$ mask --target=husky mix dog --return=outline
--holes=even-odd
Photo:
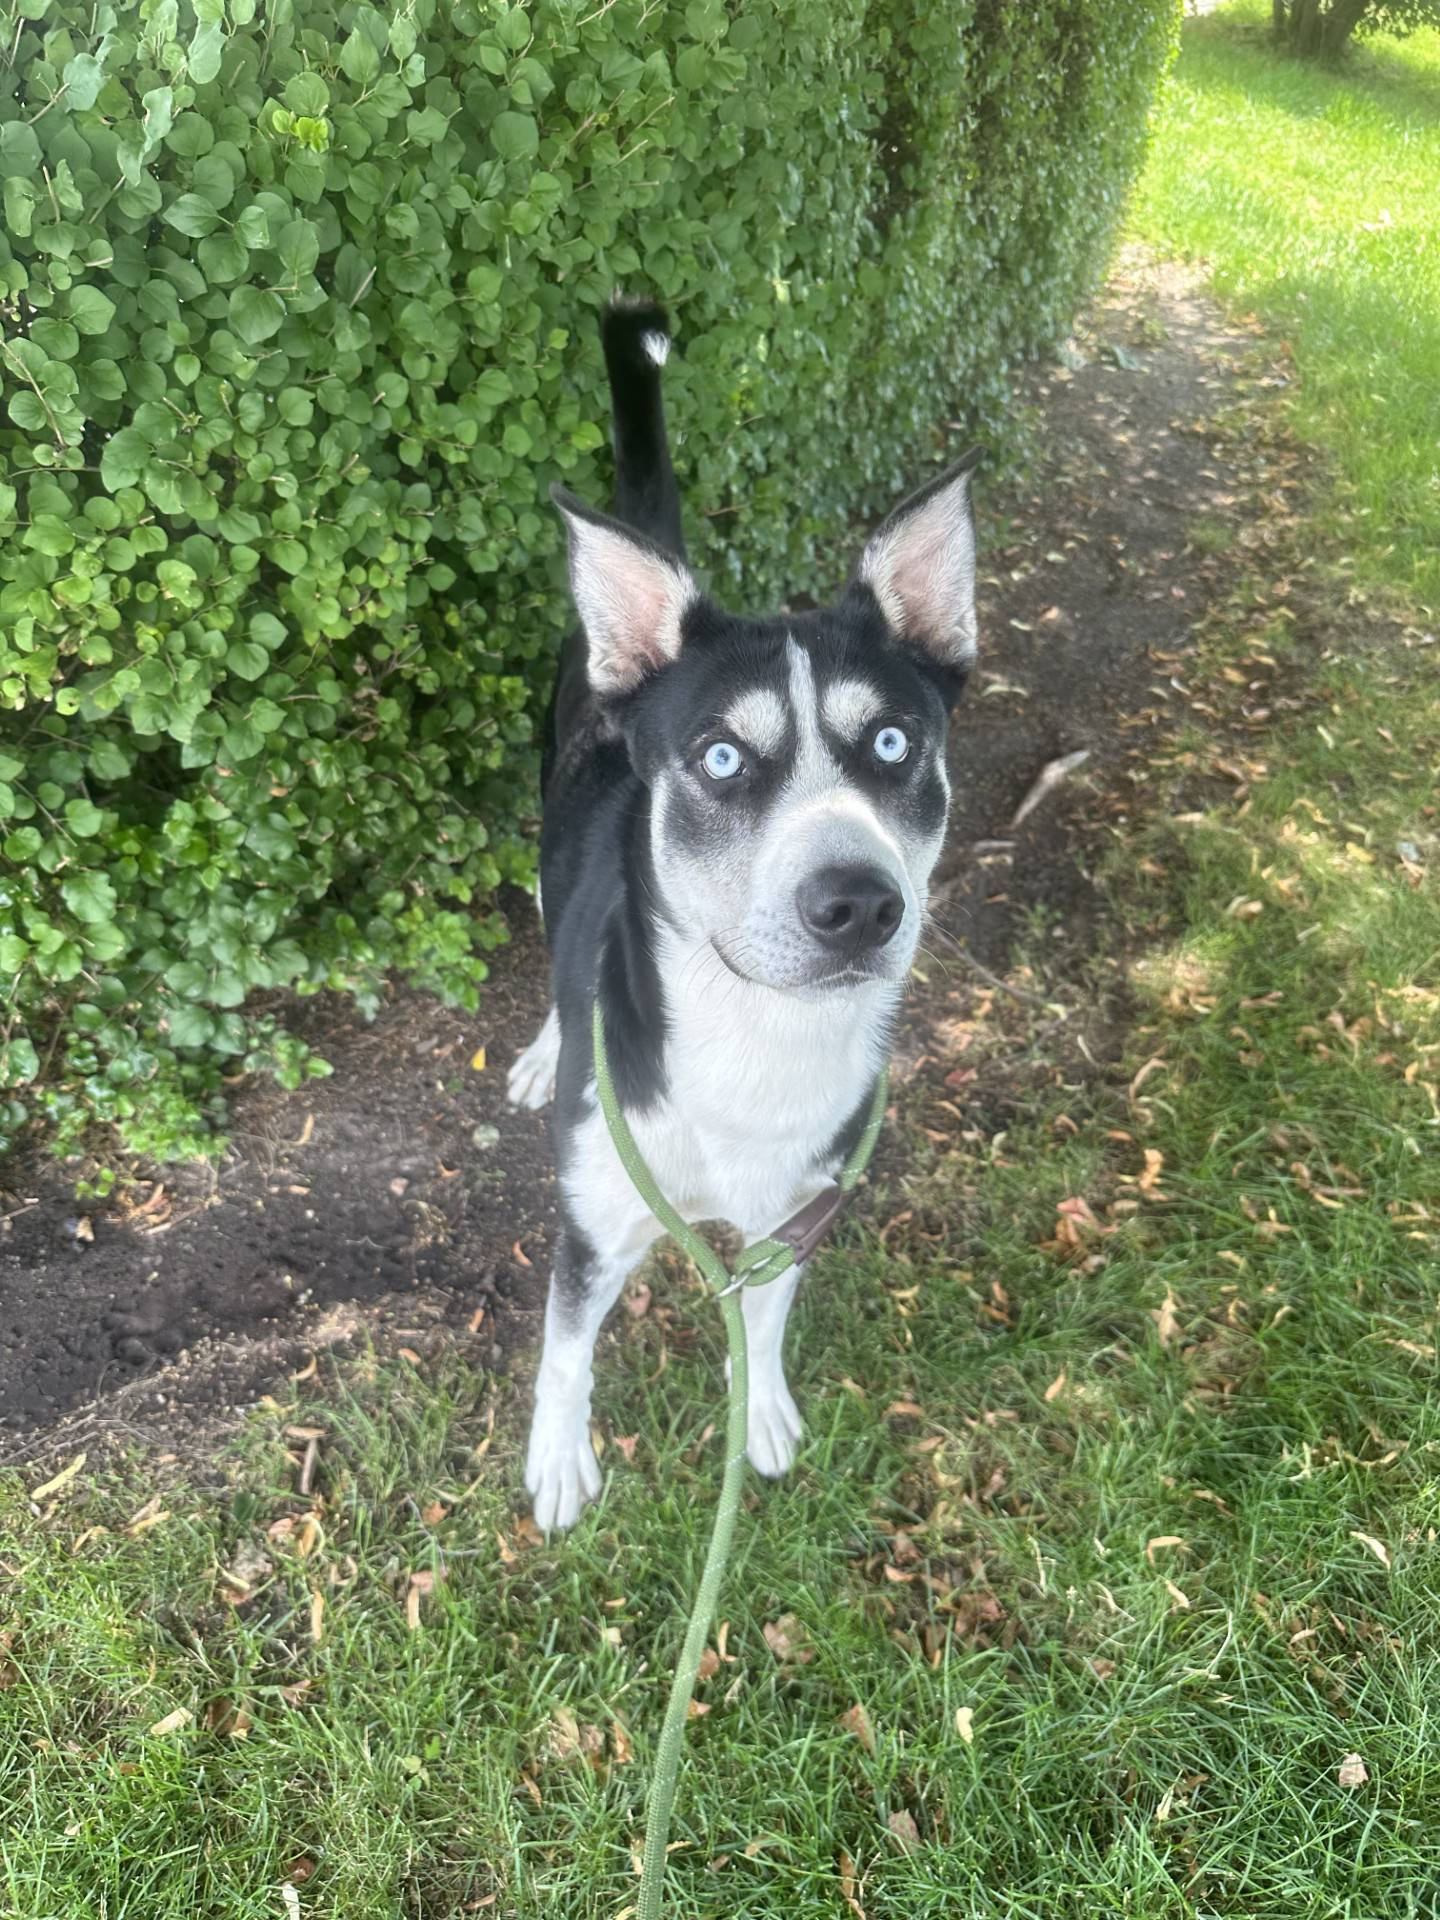
[[[688,570],[659,378],[670,346],[665,312],[651,302],[615,301],[603,318],[616,466],[615,517],[604,516],[559,487],[552,494],[568,528],[570,583],[581,626],[563,649],[544,742],[541,900],[553,966],[553,1005],[540,1033],[509,1071],[511,1102],[536,1109],[553,1098],[565,1225],[550,1285],[525,1479],[540,1528],[567,1528],[601,1485],[589,1431],[594,1341],[626,1278],[662,1230],[626,1178],[597,1103],[592,1061],[592,1010],[599,995],[616,1089],[639,1148],[671,1203],[687,1221],[726,1219],[754,1240],[828,1188],[864,1127],[914,956],[947,819],[946,722],[976,651],[970,455],[904,502],[869,539],[852,582],[832,608],[765,618],[730,614],[709,598]],[[767,1477],[787,1470],[803,1430],[782,1367],[782,1335],[800,1274],[742,1293],[750,1360],[748,1458]]]

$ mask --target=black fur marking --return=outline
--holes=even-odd
[[[585,1234],[571,1223],[566,1222],[554,1260],[551,1284],[555,1298],[562,1314],[573,1322],[579,1319],[584,1302],[590,1290],[590,1277],[598,1263],[596,1249]]]
[[[817,1159],[816,1172],[826,1172],[838,1162],[842,1167],[859,1143],[869,1119],[874,1100],[874,1084],[838,1131],[823,1154]]]
[[[653,300],[615,298],[602,319],[602,339],[612,398],[616,478],[615,515],[678,558],[686,557],[679,496],[671,464],[664,417],[660,368],[651,360],[642,342],[647,333],[670,337],[669,321],[664,308]]]

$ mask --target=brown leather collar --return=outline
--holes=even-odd
[[[770,1237],[788,1245],[794,1250],[797,1264],[802,1263],[812,1255],[843,1210],[850,1196],[849,1192],[833,1183],[786,1220]]]

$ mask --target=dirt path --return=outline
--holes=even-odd
[[[515,942],[497,957],[480,1015],[462,1016],[402,990],[369,1027],[339,1003],[305,1008],[306,1027],[336,1072],[292,1096],[261,1088],[236,1098],[231,1149],[218,1168],[189,1169],[84,1214],[54,1168],[11,1169],[0,1212],[0,1461],[102,1431],[165,1441],[182,1425],[222,1418],[329,1344],[367,1336],[387,1351],[458,1338],[480,1365],[502,1367],[535,1336],[555,1224],[554,1185],[544,1118],[512,1112],[503,1101],[504,1070],[544,1015],[545,957],[529,902],[510,902]],[[952,756],[956,803],[938,918],[983,968],[1003,969],[1018,937],[1053,952],[1061,974],[1091,951],[1096,904],[1086,867],[1184,699],[1181,660],[1223,565],[1211,541],[1190,544],[1198,523],[1223,524],[1230,480],[1199,429],[1226,386],[1225,362],[1243,342],[1175,271],[1125,263],[1057,363],[1028,382],[1039,453],[1034,483],[1021,494],[982,500],[982,664],[957,721]],[[974,993],[980,976],[952,957],[913,1000],[902,1051],[914,1062]],[[1008,823],[1045,763],[1083,748],[1092,757],[1014,833]]]

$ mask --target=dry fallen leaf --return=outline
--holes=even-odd
[[[238,1739],[247,1738],[252,1722],[246,1710],[228,1698],[220,1696],[207,1703],[201,1722],[204,1731],[220,1736]]]
[[[1155,1187],[1164,1163],[1164,1155],[1156,1149],[1146,1149],[1144,1154],[1145,1164],[1144,1170],[1137,1181],[1140,1191],[1151,1192]]]
[[[1338,1770],[1338,1784],[1344,1789],[1353,1789],[1367,1784],[1369,1779],[1368,1771],[1361,1756],[1355,1752],[1345,1756]]]
[[[1156,1549],[1183,1546],[1185,1542],[1181,1536],[1156,1536],[1149,1539],[1146,1544],[1145,1551],[1147,1561],[1153,1566]]]
[[[766,1642],[776,1659],[783,1663],[805,1664],[814,1659],[814,1649],[808,1645],[806,1630],[794,1614],[786,1614],[774,1622],[763,1624],[762,1631]]]
[[[915,1821],[907,1810],[899,1809],[890,1814],[887,1823],[890,1832],[905,1853],[911,1853],[920,1843],[920,1834]]]
[[[1157,1336],[1162,1347],[1167,1347],[1173,1342],[1179,1330],[1178,1317],[1176,1311],[1177,1303],[1172,1291],[1168,1289],[1160,1308],[1149,1311],[1156,1324]]]
[[[52,1478],[33,1490],[30,1496],[31,1500],[37,1503],[59,1491],[72,1481],[84,1466],[88,1455],[82,1451],[71,1460],[68,1465]]]
[[[842,1852],[837,1859],[841,1895],[847,1906],[862,1920],[866,1920],[865,1911],[857,1896],[856,1888],[857,1884],[855,1864],[849,1853]]]
[[[617,1718],[612,1721],[610,1730],[613,1755],[616,1765],[629,1765],[633,1759],[633,1747],[626,1726]]]
[[[971,1707],[963,1706],[956,1709],[955,1716],[956,1731],[967,1746],[974,1744],[974,1712]]]
[[[294,1886],[289,1881],[282,1883],[280,1890],[286,1913],[286,1920],[299,1920],[301,1909],[299,1894]]]
[[[156,1495],[134,1515],[124,1531],[134,1538],[171,1518],[168,1511],[162,1508],[161,1496]]]
[[[475,1051],[470,1062],[473,1071],[482,1072],[486,1069],[487,1059],[486,1048],[482,1046]]]
[[[701,1653],[697,1671],[699,1680],[708,1680],[720,1669],[720,1658],[717,1652],[712,1648],[707,1646]]]
[[[867,1711],[862,1704],[857,1703],[838,1717],[838,1725],[855,1736],[869,1754],[874,1755],[876,1750],[875,1736]]]
[[[1388,1570],[1392,1563],[1388,1548],[1378,1539],[1362,1532],[1352,1530],[1351,1537],[1368,1549]]]
[[[1067,1381],[1067,1371],[1063,1366],[1060,1372],[1044,1391],[1043,1399],[1046,1404],[1052,1403],[1064,1389]]]
[[[150,1725],[147,1730],[150,1736],[163,1737],[179,1731],[191,1722],[195,1716],[189,1708],[179,1707]]]

